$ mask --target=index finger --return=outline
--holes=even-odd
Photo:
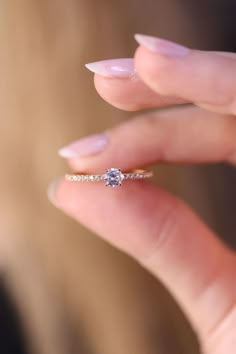
[[[131,58],[123,58],[108,60],[86,64],[86,67],[91,71],[95,73],[94,82],[97,91],[104,100],[118,108],[129,111],[136,111],[148,108],[154,108],[186,103],[187,101],[181,98],[172,96],[167,96],[159,94],[154,91],[141,80],[134,66],[134,60]]]

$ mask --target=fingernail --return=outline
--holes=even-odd
[[[66,158],[75,158],[87,156],[99,153],[103,151],[106,147],[108,143],[108,137],[104,134],[96,134],[81,139],[73,142],[66,146],[59,149],[58,153],[61,157]]]
[[[162,39],[155,37],[139,34],[135,34],[135,39],[138,43],[146,48],[151,51],[162,55],[171,56],[180,56],[178,57],[184,56],[188,54],[190,50],[188,48],[170,41]]]
[[[108,77],[121,78],[128,78],[134,76],[135,74],[134,60],[129,58],[123,58],[121,59],[116,59],[100,61],[91,63],[85,64],[86,68],[93,72],[102,76]]]
[[[57,203],[56,194],[59,186],[63,178],[64,177],[60,177],[56,179],[51,182],[48,187],[47,194],[49,200],[52,204],[56,205]]]

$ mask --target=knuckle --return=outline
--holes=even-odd
[[[203,339],[203,346],[204,352],[211,353],[219,354],[230,353],[234,353],[235,346],[236,342],[235,337],[236,310],[236,298],[228,310],[226,310],[222,317],[215,326],[211,328],[211,329]]]
[[[213,316],[205,329],[200,336],[201,341],[203,345],[204,352],[214,353],[216,354],[233,353],[235,352],[236,339],[235,336],[236,314],[236,288],[232,285],[235,277],[236,259],[234,253],[230,251],[227,255],[227,258],[222,262],[221,271],[219,275],[215,279],[214,284],[214,288],[223,288],[225,293],[227,294],[227,297],[222,297],[222,303],[220,306],[221,310],[216,312],[218,316]],[[224,303],[224,299],[226,300]]]

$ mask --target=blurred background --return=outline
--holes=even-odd
[[[0,7],[0,158],[1,163],[0,186],[0,350],[1,354],[157,354],[199,354],[198,343],[189,325],[178,307],[164,288],[134,261],[111,247],[57,210],[47,201],[46,190],[50,180],[66,171],[68,167],[57,156],[57,149],[72,140],[101,130],[130,117],[130,113],[123,112],[111,107],[100,99],[94,89],[92,75],[84,67],[84,63],[104,59],[133,56],[136,45],[132,35],[137,32],[159,36],[201,49],[236,51],[235,26],[236,4],[233,0],[129,0],[1,0]],[[236,219],[232,216],[236,205],[235,168],[219,165],[215,166],[156,166],[158,183],[181,196],[228,242],[233,246],[233,232],[236,227]]]

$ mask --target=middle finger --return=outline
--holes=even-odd
[[[161,111],[144,114],[137,118],[131,119],[111,129],[103,134],[94,136],[77,141],[60,150],[59,152],[61,156],[69,159],[71,165],[74,170],[92,172],[100,171],[112,165],[124,169],[134,168],[149,164],[158,161],[162,161],[170,163],[192,163],[215,162],[224,161],[234,163],[236,162],[236,121],[234,116],[225,116],[215,113],[209,112],[197,107],[191,106],[167,109]]]

